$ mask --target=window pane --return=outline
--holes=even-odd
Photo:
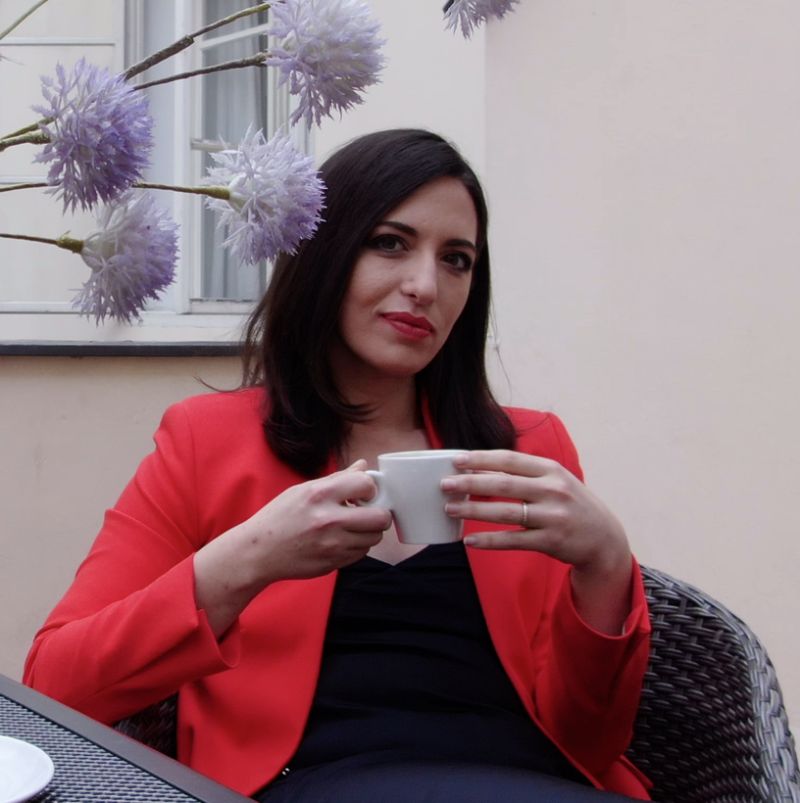
[[[232,146],[238,144],[249,125],[260,128],[269,136],[268,122],[270,83],[269,71],[261,68],[243,68],[213,73],[202,78],[202,126],[201,139],[207,142],[223,142]],[[225,234],[217,227],[218,215],[204,207],[201,222],[202,259],[201,298],[252,301],[258,299],[266,287],[267,266],[263,262],[258,265],[240,264],[222,245]],[[225,41],[217,45],[205,43],[203,54],[203,67],[250,56],[267,49],[267,37],[262,34],[244,35],[239,39]],[[249,0],[209,0],[206,4],[206,21],[211,21],[250,6]],[[266,11],[240,19],[218,30],[226,35],[239,31],[245,31],[266,21]],[[209,153],[203,152],[201,161],[203,174],[214,163]]]

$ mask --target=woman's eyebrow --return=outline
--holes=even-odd
[[[389,226],[411,236],[417,236],[418,232],[415,228],[399,221],[391,220],[382,220],[376,226]],[[447,241],[446,245],[453,246],[465,247],[477,252],[477,247],[474,243],[466,239],[454,238]]]

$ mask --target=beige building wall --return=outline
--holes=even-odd
[[[466,43],[442,31],[436,2],[376,0],[371,4],[384,21],[391,59],[383,85],[370,92],[367,104],[315,135],[319,154],[360,132],[395,125],[426,125],[456,139],[487,181],[492,215],[498,354],[490,355],[495,385],[503,401],[557,410],[577,442],[589,483],[618,512],[641,559],[700,585],[744,617],[767,645],[784,688],[793,724],[800,722],[800,660],[791,623],[800,616],[800,599],[795,586],[800,518],[792,491],[800,476],[798,335],[799,172],[800,8],[792,2],[733,0],[525,0],[508,19]],[[0,512],[0,589],[0,672],[16,677],[33,632],[67,584],[103,517],[143,455],[166,404],[204,389],[197,377],[219,386],[235,384],[238,364],[232,359],[0,357]]]
[[[166,407],[176,400],[209,390],[202,382],[224,389],[238,385],[238,361],[234,358],[138,358],[0,357],[0,512],[0,672],[18,679],[33,635],[65,590],[100,527],[105,509],[113,505],[141,459],[152,449],[152,435]]]
[[[785,692],[793,725],[800,725],[800,648],[794,634],[799,619],[800,509],[795,501],[800,480],[800,314],[800,104],[800,5],[794,2],[729,0],[556,0],[520,3],[512,23],[492,26],[487,43],[487,170],[492,207],[499,345],[507,378],[498,371],[498,386],[508,400],[557,410],[568,425],[582,455],[588,481],[622,517],[640,559],[705,588],[746,620],[766,644]]]

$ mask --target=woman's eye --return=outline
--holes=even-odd
[[[403,243],[401,239],[395,235],[387,234],[382,234],[372,238],[369,242],[370,247],[380,251],[392,253],[400,251],[403,247]]]
[[[473,260],[468,254],[461,252],[453,252],[444,257],[445,261],[457,270],[465,272],[471,270],[473,264]]]

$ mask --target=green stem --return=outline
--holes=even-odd
[[[0,193],[8,192],[16,190],[36,188],[42,188],[50,186],[47,182],[30,182],[28,183],[24,183],[0,186]]]
[[[254,66],[263,66],[269,55],[265,50],[251,57],[223,63],[209,67],[199,69],[177,74],[138,85],[134,88],[139,90],[195,76],[207,74],[225,70]]]
[[[149,189],[164,190],[192,194],[203,195],[227,201],[230,200],[230,192],[227,188],[219,186],[197,187],[188,187],[176,185],[170,185],[148,182],[138,182],[133,185],[138,188]]]
[[[16,239],[25,241],[36,242],[55,245],[61,248],[80,254],[84,246],[84,241],[69,237],[65,235],[57,239],[26,235],[4,233],[0,233],[0,238],[11,239]]]
[[[26,11],[23,15],[13,22],[10,26],[0,33],[0,41],[10,33],[41,6],[48,0],[38,0],[33,6]]]
[[[37,122],[24,127],[8,134],[0,138],[0,140],[5,140],[38,130],[39,126],[48,124],[54,121],[55,118],[51,117],[46,117]]]
[[[45,144],[51,141],[47,135],[40,133],[35,134],[28,134],[11,138],[0,140],[0,153],[10,147],[15,145],[28,143],[33,144]]]
[[[185,36],[163,49],[155,53],[129,68],[124,72],[124,78],[128,80],[192,45],[196,38],[206,33],[243,17],[269,9],[272,3],[265,2],[224,17],[194,32]]]
[[[74,253],[80,254],[83,250],[84,246],[84,241],[66,236],[67,235],[63,235],[56,240],[56,245],[61,248],[68,250]]]

